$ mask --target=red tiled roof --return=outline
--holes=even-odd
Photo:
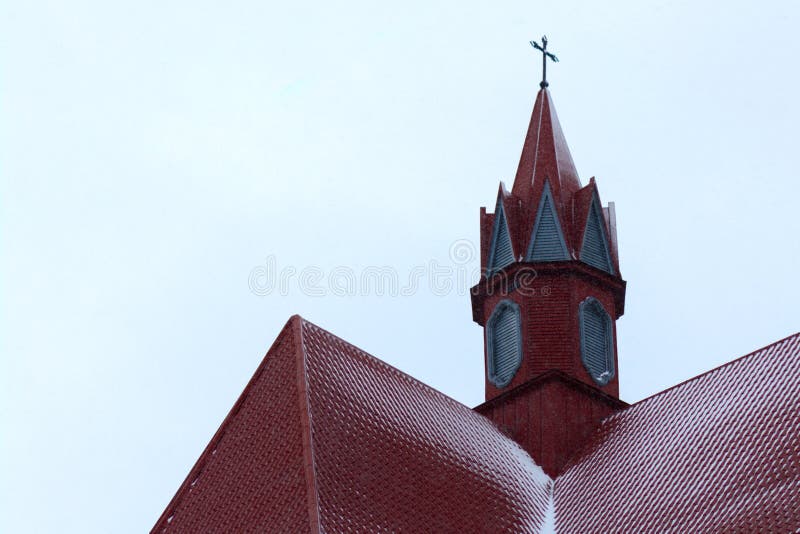
[[[232,532],[253,531],[308,532],[310,528],[308,483],[304,454],[304,439],[302,423],[306,420],[301,410],[295,354],[299,346],[291,327],[288,323],[281,332],[253,377],[151,532]]]
[[[604,420],[593,440],[555,484],[556,524],[559,532],[792,532],[800,530],[800,334],[796,334],[642,401]]]
[[[228,417],[154,528],[153,532],[323,531],[462,532],[536,532],[548,518],[552,482],[518,445],[509,439],[481,415],[297,316],[284,328]]]
[[[800,333],[785,339],[640,402],[605,419],[587,445],[554,484],[526,453],[481,415],[295,315],[285,326],[236,404],[151,532],[550,532],[554,525],[558,533],[621,532],[799,532],[800,528]]]

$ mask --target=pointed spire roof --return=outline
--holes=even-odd
[[[576,169],[555,111],[549,91],[545,87],[538,92],[526,138],[523,147],[519,165],[512,190],[512,194],[528,202],[535,201],[534,195],[539,196],[544,185],[545,180],[549,180],[557,204],[563,209],[571,197],[581,186]]]

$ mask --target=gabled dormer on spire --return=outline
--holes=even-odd
[[[537,262],[562,261],[569,260],[570,258],[566,243],[548,181],[546,181],[537,212],[529,247],[526,257],[526,261]]]
[[[487,266],[487,273],[491,275],[503,269],[516,261],[507,218],[505,210],[503,206],[504,191],[501,183],[500,190],[498,196],[494,218],[494,222]]]
[[[581,261],[586,263],[611,274],[615,275],[611,257],[606,223],[596,190],[592,196],[582,240],[580,256]]]
[[[589,184],[580,190],[574,195],[572,204],[574,213],[573,236],[575,247],[578,251],[576,257],[582,262],[612,275],[618,275],[619,264],[617,256],[616,243],[616,226],[613,202],[606,208],[602,207],[595,178],[591,178]]]

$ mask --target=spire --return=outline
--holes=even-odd
[[[512,190],[512,194],[530,203],[535,201],[534,192],[538,198],[543,189],[545,181],[549,181],[555,201],[561,211],[575,191],[581,188],[579,178],[547,88],[543,87],[538,93]]]
[[[619,399],[619,380],[615,321],[624,313],[625,282],[620,276],[615,235],[616,225],[612,206],[603,209],[594,179],[582,188],[549,92],[545,68],[548,61],[555,61],[544,39],[531,45],[543,55],[542,87],[537,96],[510,195],[501,183],[494,215],[481,208],[481,262],[486,272],[471,290],[474,321],[484,327],[485,403],[475,409],[503,428],[552,476],[560,474],[605,417],[626,406]]]

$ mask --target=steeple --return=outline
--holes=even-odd
[[[616,320],[624,313],[625,283],[620,274],[613,203],[603,208],[594,177],[585,187],[581,184],[545,81],[538,92],[511,192],[500,186],[494,214],[481,209],[481,243],[483,275],[472,291],[473,319],[484,328],[486,403],[476,408],[508,431],[552,477],[557,473],[600,420],[626,404],[618,399],[619,389],[616,342]]]

